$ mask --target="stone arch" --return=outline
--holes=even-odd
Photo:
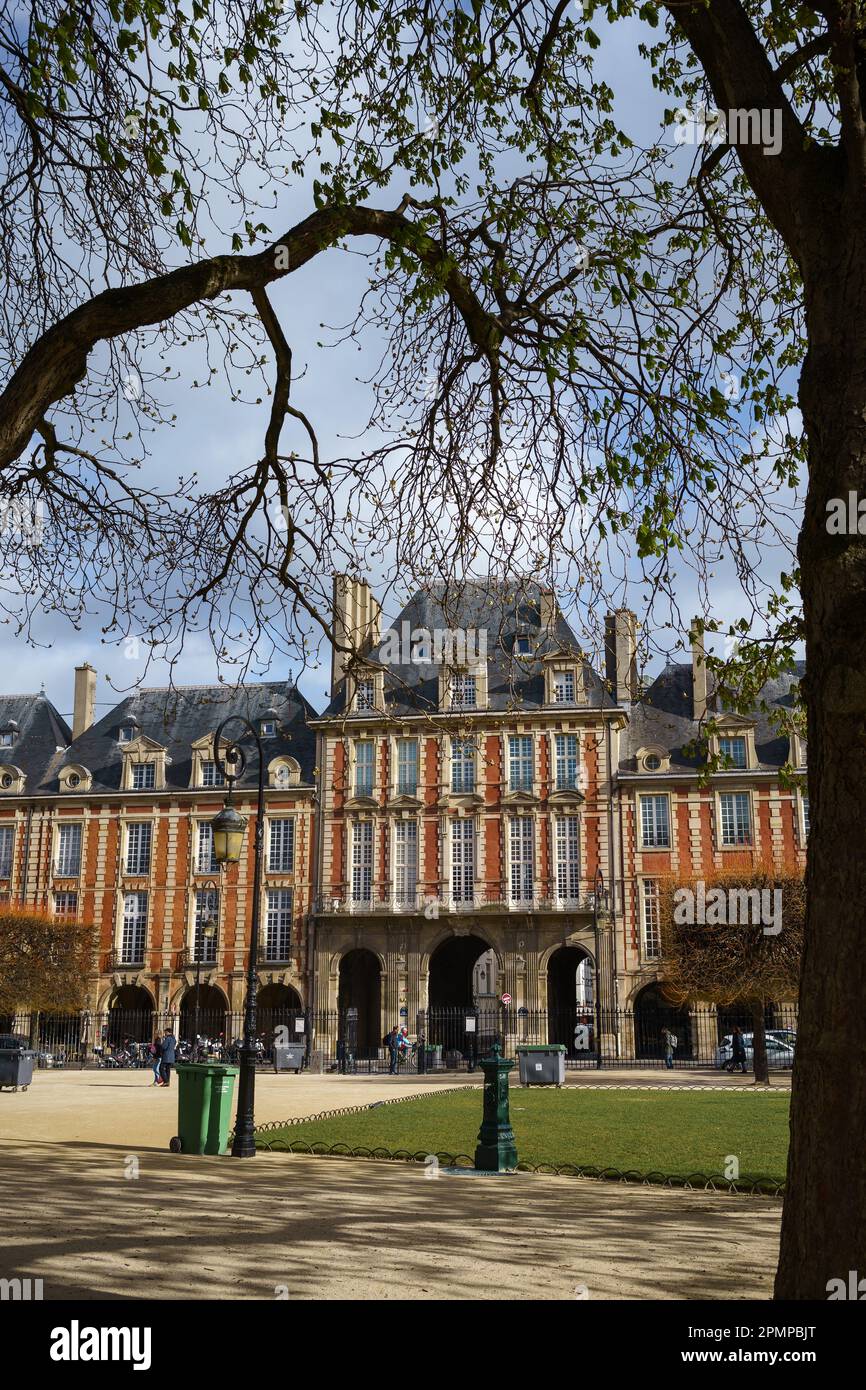
[[[364,945],[356,945],[341,955],[338,970],[338,1005],[341,1039],[352,1056],[364,1059],[377,1059],[384,1032],[382,1017],[382,1000],[383,962],[379,953]]]
[[[156,1005],[152,992],[142,984],[125,984],[109,988],[104,1003],[103,1041],[112,1046],[120,1046],[126,1038],[138,1042],[149,1042],[153,1036]]]
[[[562,943],[547,952],[545,977],[548,1026],[548,1041],[565,1044],[568,1057],[580,1058],[596,1054],[595,963],[593,954],[586,946],[575,943]]]
[[[474,928],[465,932],[446,931],[425,955],[428,1009],[447,1007],[470,1007],[474,1004],[473,987],[473,970],[478,959],[488,951],[493,951],[497,972],[502,972],[502,957],[494,942],[489,939],[490,934]]]
[[[228,1034],[233,1031],[240,1033],[240,1025],[235,1029],[231,1021],[228,997],[220,987],[209,983],[202,983],[198,997],[198,1031],[201,1036],[213,1039],[224,1037],[226,1043],[232,1041]],[[193,982],[175,1002],[175,1011],[177,1015],[179,1039],[193,1041],[196,1029],[196,1002],[197,988]]]

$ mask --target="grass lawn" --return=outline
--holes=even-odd
[[[650,1092],[624,1089],[597,1091],[576,1088],[511,1090],[511,1117],[520,1162],[608,1167],[683,1176],[698,1172],[722,1178],[728,1155],[738,1156],[740,1179],[767,1177],[784,1180],[788,1142],[788,1093]],[[435,1094],[417,1100],[385,1105],[354,1114],[295,1125],[261,1135],[261,1141],[283,1145],[304,1141],[414,1152],[474,1155],[482,1103],[480,1090]]]

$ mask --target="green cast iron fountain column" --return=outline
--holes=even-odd
[[[501,1172],[516,1169],[518,1159],[514,1136],[510,1123],[508,1075],[516,1063],[502,1057],[500,1045],[496,1041],[489,1056],[479,1060],[484,1074],[483,1101],[483,1117],[475,1153],[475,1166],[478,1171]]]

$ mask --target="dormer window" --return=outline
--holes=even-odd
[[[272,718],[266,718],[261,720],[260,725],[260,736],[263,738],[276,738],[277,728],[276,720]]]
[[[661,767],[661,758],[656,754],[648,754],[644,760],[644,766],[647,771],[652,772],[658,771]]]
[[[156,768],[153,762],[133,764],[131,771],[131,790],[143,790],[154,789],[156,785]]]
[[[451,679],[450,704],[452,709],[458,710],[465,709],[475,709],[477,705],[477,697],[476,676],[464,673],[455,673]]]
[[[130,743],[137,737],[137,726],[131,723],[121,725],[118,734],[118,741],[121,743]]]
[[[373,677],[366,677],[358,680],[356,688],[355,707],[357,711],[369,711],[375,708],[375,682]]]
[[[731,766],[736,769],[744,769],[748,766],[747,755],[747,745],[746,738],[742,736],[720,736],[719,741],[719,750],[726,766]]]
[[[571,704],[575,702],[575,675],[573,670],[558,670],[553,673],[552,682],[553,702],[557,704]]]
[[[15,730],[9,728],[0,731],[0,747],[11,747],[14,745],[16,734]]]
[[[60,791],[74,792],[78,790],[86,791],[90,789],[92,778],[87,769],[80,765],[70,765],[60,770],[58,781]]]
[[[0,779],[0,787],[5,790],[12,788],[14,780],[13,776],[9,772],[1,774]]]
[[[518,655],[525,656],[531,655],[531,641],[529,637],[524,635],[520,635],[516,637],[515,646],[515,650]]]
[[[215,761],[211,760],[204,760],[201,766],[201,786],[204,788],[216,788],[223,787],[225,783],[225,779],[221,770]]]
[[[718,733],[710,737],[710,756],[718,759],[718,770],[722,772],[742,771],[755,768],[758,764],[755,743],[755,729],[745,721],[736,721],[726,718]]]

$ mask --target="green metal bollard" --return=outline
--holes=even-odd
[[[492,1048],[490,1056],[479,1060],[485,1078],[483,1092],[484,1111],[475,1154],[475,1166],[478,1171],[503,1172],[516,1169],[518,1158],[514,1136],[510,1123],[508,1075],[516,1063],[502,1057],[500,1045],[497,1041]]]

